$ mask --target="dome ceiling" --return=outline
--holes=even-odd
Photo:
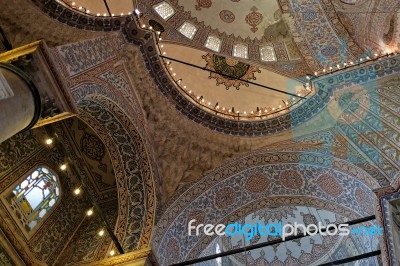
[[[84,13],[96,16],[122,16],[127,15],[133,12],[133,2],[130,0],[109,0],[105,1],[99,0],[95,1],[91,0],[61,0],[57,1],[71,8]],[[106,1],[107,7],[105,4]]]
[[[162,49],[169,57],[178,59],[192,65],[188,65],[170,60],[167,69],[174,78],[178,80],[178,84],[184,92],[188,99],[192,99],[203,106],[211,112],[217,111],[229,115],[235,116],[239,113],[242,118],[253,119],[257,116],[264,115],[275,115],[279,111],[285,112],[284,109],[288,106],[299,101],[302,98],[294,97],[298,95],[308,95],[310,92],[304,89],[303,84],[297,80],[286,77],[272,72],[264,68],[244,63],[234,58],[221,56],[211,53],[207,53],[196,49],[170,44],[164,44]],[[268,86],[276,89],[280,91],[271,90],[262,86]],[[200,67],[196,69],[193,65]],[[294,95],[289,95],[285,93],[291,93]]]
[[[191,16],[197,20],[199,25],[209,26],[214,32],[224,33],[229,36],[232,35],[237,38],[256,40],[272,41],[276,39],[284,39],[289,37],[289,33],[285,24],[282,19],[280,8],[276,0],[257,0],[251,1],[229,0],[180,0],[171,2],[177,9],[181,7],[186,11],[190,12]]]
[[[180,1],[176,0],[167,1],[154,0],[150,1],[139,1],[138,7],[141,12],[140,24],[149,25],[160,30],[164,42],[178,43],[205,51],[212,51],[223,56],[230,56],[239,58],[253,64],[263,65],[271,71],[295,78],[303,77],[312,72],[302,58],[300,52],[292,38],[289,29],[290,17],[282,15],[281,8],[276,0],[263,1],[259,0],[253,2],[225,0],[221,1],[201,0]]]

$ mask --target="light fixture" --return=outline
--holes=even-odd
[[[75,196],[76,195],[79,195],[81,193],[81,189],[80,188],[76,188],[74,191]]]
[[[49,138],[48,139],[47,138],[45,142],[47,145],[51,145],[53,143],[53,139]]]
[[[99,236],[103,236],[104,234],[104,230],[103,229],[99,231],[98,234]]]
[[[139,9],[135,9],[134,11],[136,15],[140,15],[140,13]]]
[[[60,167],[61,170],[64,171],[67,169],[67,165],[66,164],[62,164]]]
[[[94,210],[90,209],[86,212],[87,216],[89,216],[93,215],[93,211]]]
[[[113,250],[110,251],[110,256],[114,256],[115,255],[115,251]]]

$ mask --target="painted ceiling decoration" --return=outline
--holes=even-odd
[[[388,203],[382,203],[374,197],[399,189],[400,152],[398,128],[400,55],[393,55],[382,58],[371,58],[374,51],[382,55],[383,48],[398,45],[398,14],[368,14],[376,25],[366,25],[349,13],[335,11],[335,5],[345,5],[363,9],[368,1],[336,1],[280,0],[272,3],[278,7],[266,10],[261,1],[255,0],[244,7],[245,0],[165,0],[141,1],[140,13],[132,16],[95,13],[82,1],[82,9],[71,2],[41,1],[31,0],[50,16],[65,24],[85,30],[122,31],[115,34],[103,34],[98,39],[51,48],[54,58],[79,107],[81,121],[65,121],[57,128],[69,149],[82,150],[71,155],[92,172],[84,178],[91,181],[90,188],[99,200],[110,203],[105,213],[126,250],[148,249],[152,238],[152,247],[158,260],[164,265],[201,256],[208,249],[226,250],[246,244],[242,239],[177,236],[192,218],[203,222],[224,223],[257,219],[314,222],[321,218],[333,222],[364,217],[384,209],[376,218],[381,222],[390,219]],[[187,168],[184,174],[172,166],[156,169],[145,126],[169,115],[180,118],[173,107],[192,121],[216,131],[235,136],[270,136],[275,144],[250,153],[246,153],[268,143],[258,138],[242,138],[229,148],[240,150],[245,156],[227,161],[235,156],[214,152],[225,160],[218,169],[211,164],[197,172]],[[66,195],[59,208],[64,211],[59,215],[52,215],[43,228],[28,241],[17,242],[22,236],[9,217],[0,217],[0,233],[5,232],[28,265],[40,261],[70,265],[99,260],[110,256],[110,241],[93,241],[99,221],[94,224],[85,221],[68,245],[55,241],[61,234],[65,240],[81,220],[77,209],[87,209],[89,202],[82,200],[71,201],[72,195]],[[299,247],[303,254],[297,254],[288,246],[280,245],[232,257],[240,264],[246,261],[267,265],[298,264],[319,264],[328,255],[336,259],[373,250],[377,243],[355,238],[326,237],[295,241],[288,244]],[[64,160],[61,155],[42,147],[28,132],[7,143],[6,149],[13,148],[9,158],[0,158],[1,187],[9,185],[37,164],[47,162],[55,169]],[[307,98],[273,112],[262,103],[252,106],[245,102],[253,88],[250,82],[278,73],[285,82],[309,82],[312,90],[303,89],[298,97],[310,92]],[[233,138],[203,128],[181,118],[183,124],[175,124],[166,118],[161,125],[168,129],[176,127],[169,136],[159,130],[153,137],[163,144],[155,157],[175,149],[175,135],[187,125],[218,140],[210,139],[210,145],[226,143]],[[183,70],[176,62],[169,64],[158,56],[165,51],[169,56],[176,45],[178,54],[197,52],[193,58],[203,66],[201,83],[214,82],[209,91],[194,85],[191,78],[201,72]],[[156,172],[166,170],[175,173],[178,185],[170,190],[173,198],[162,207],[156,220]],[[232,96],[226,106],[243,104],[236,118],[217,111],[221,92]],[[304,138],[304,126],[325,126],[327,117],[336,122],[328,129]],[[141,89],[132,85],[128,73],[140,77],[135,85],[148,82],[142,104],[135,96]],[[144,72],[126,71],[123,59],[136,57]],[[291,99],[263,94],[275,108],[280,100],[283,105],[292,104]],[[60,178],[61,186],[70,191],[74,186],[73,178]],[[265,115],[240,116],[261,106]],[[396,246],[390,233],[385,248],[394,253]],[[239,23],[244,35],[229,33],[229,28]],[[362,41],[368,45],[358,45],[359,32],[373,32]],[[368,59],[367,63],[351,68],[343,64]],[[214,150],[203,147],[201,161]],[[166,104],[157,109],[157,104],[143,105],[156,100]],[[238,84],[228,76],[239,77],[246,81]],[[338,62],[340,71],[327,73]],[[314,70],[319,78],[304,77]],[[265,240],[258,236],[250,244],[260,243]],[[391,200],[399,194],[392,194],[383,200]],[[277,143],[279,137],[292,139]],[[370,8],[383,8],[380,2]],[[151,91],[154,83],[160,91]],[[333,116],[319,116],[323,111]],[[166,116],[153,116],[164,111]],[[218,76],[211,75],[210,70],[216,71]],[[300,81],[289,77],[303,77]],[[303,123],[315,117],[311,123]],[[6,212],[1,203],[0,210]]]
[[[196,218],[200,223],[223,224],[233,223],[245,219],[254,219],[255,215],[265,216],[261,210],[273,207],[279,209],[273,209],[268,219],[289,219],[296,211],[292,208],[283,206],[297,206],[301,205],[338,214],[349,219],[356,217],[363,217],[373,212],[372,203],[373,198],[372,189],[377,184],[371,177],[359,168],[341,160],[334,164],[341,167],[331,166],[311,157],[317,157],[323,160],[327,159],[327,155],[303,152],[278,153],[266,151],[259,151],[232,161],[206,175],[196,183],[187,188],[183,194],[174,199],[172,204],[165,211],[158,224],[153,242],[153,247],[161,264],[166,265],[198,257],[203,250],[211,243],[214,237],[196,236],[182,236],[178,239],[174,233],[177,228],[187,228],[187,222]],[[300,160],[297,156],[307,157],[307,163],[300,167],[293,162]],[[176,250],[175,256],[170,256],[171,245],[175,246]],[[237,239],[232,245],[237,245]],[[351,196],[355,200],[348,200]],[[298,212],[298,218],[302,217]]]
[[[315,115],[329,100],[330,90],[324,91],[318,91],[319,83],[313,84],[313,91],[315,95],[299,102],[293,102],[289,99],[284,101],[281,109],[275,106],[269,106],[271,111],[265,115],[253,117],[252,112],[265,105],[246,107],[246,116],[242,108],[239,121],[228,112],[224,113],[208,107],[208,103],[212,106],[218,106],[218,99],[205,101],[205,105],[198,101],[203,95],[199,94],[192,100],[182,96],[182,90],[176,89],[177,84],[162,73],[163,60],[155,59],[157,47],[154,43],[153,35],[140,29],[135,23],[136,19],[132,16],[123,16],[125,24],[123,30],[128,40],[134,44],[143,45],[144,56],[148,63],[147,66],[162,90],[168,87],[166,92],[177,104],[177,108],[193,120],[199,122],[212,129],[229,134],[245,136],[255,136],[272,134],[295,126]],[[276,5],[276,9],[272,7],[266,11],[262,4],[254,4],[255,12],[261,12],[263,16],[262,23],[257,28],[277,20],[284,21],[291,34],[290,38],[272,43],[270,51],[274,54],[277,61],[269,61],[292,74],[299,70],[305,71],[304,65],[281,61],[283,53],[288,58],[298,58],[298,50],[290,48],[301,47],[301,56],[312,69],[318,69],[317,73],[322,73],[321,68],[326,64],[356,58],[363,52],[353,41],[338,18],[332,3],[326,1],[312,2],[305,1],[304,5],[296,2],[281,0],[271,5]],[[162,23],[165,31],[162,35],[163,41],[173,40],[185,45],[194,47],[200,43],[202,50],[206,41],[211,35],[205,31],[213,29],[207,19],[208,15],[202,12],[222,12],[218,8],[219,2],[211,1],[210,7],[196,10],[195,5],[201,6],[203,2],[192,1],[180,2],[179,0],[167,1],[152,0],[139,3],[141,21],[148,21],[154,19]],[[251,42],[245,45],[245,40],[234,39],[219,32],[215,32],[214,37],[219,38],[223,41],[215,46],[220,47],[221,54],[232,55],[232,49],[238,45],[244,45],[248,50],[240,55],[244,58],[248,56],[250,61],[260,60],[260,48],[258,43],[256,48],[252,46]],[[45,6],[42,2],[35,2],[45,10],[66,23],[66,19],[61,19],[66,9],[55,1],[48,1]],[[191,24],[195,29],[187,37],[176,31],[186,22]],[[168,16],[164,19],[159,16],[154,8],[161,4],[167,4]],[[321,29],[324,34],[312,34],[316,36],[324,36],[324,40],[314,40],[305,37],[316,28]],[[174,31],[179,34],[181,39],[168,39]],[[242,1],[236,2],[229,1],[229,5],[239,7]],[[246,32],[255,38],[258,31],[254,33],[247,27]],[[287,18],[291,14],[295,14],[294,22]],[[90,19],[78,22],[91,25]],[[249,13],[243,14],[243,19],[252,12],[249,9]],[[235,23],[239,16],[232,10],[235,15]],[[339,78],[343,80],[341,74],[334,74]],[[273,65],[271,70],[279,72]],[[270,10],[280,10],[277,14]],[[233,109],[228,105],[225,110]],[[274,58],[270,55],[265,58]],[[299,76],[306,77],[304,73]],[[195,14],[198,18],[192,18]]]
[[[263,265],[267,266],[271,265],[318,265],[328,261],[340,259],[345,253],[347,257],[355,256],[364,253],[370,252],[375,250],[379,242],[376,238],[372,241],[364,236],[353,236],[349,237],[333,236],[323,236],[318,235],[296,240],[289,241],[263,248],[256,249],[249,252],[236,254],[223,259],[227,265],[231,260],[236,265]],[[295,222],[307,225],[312,224],[334,224],[345,223],[348,218],[330,211],[307,206],[281,206],[274,208],[266,208],[250,214],[238,221],[242,224],[256,224],[259,220],[266,224],[271,224],[281,221],[286,224]],[[237,236],[230,237],[222,236],[215,239],[210,245],[219,244],[221,251],[225,251],[274,240],[273,236],[265,237],[258,234],[249,241]],[[215,252],[206,252],[211,249],[208,247],[202,253],[200,257],[207,255],[215,254]],[[368,261],[373,265],[375,261],[372,259]]]
[[[227,90],[231,87],[235,87],[236,89],[240,89],[240,85],[250,86],[245,82],[247,80],[256,80],[255,73],[261,73],[258,67],[252,66],[248,64],[238,61],[238,60],[217,55],[208,53],[208,54],[201,56],[207,63],[205,68],[209,69],[219,73],[218,74],[211,72],[209,78],[216,79],[217,86],[221,84],[225,85]],[[241,80],[246,80],[242,82]]]
[[[246,136],[258,136],[271,134],[294,127],[309,119],[319,112],[328,103],[333,92],[351,84],[363,84],[371,80],[375,80],[388,74],[392,74],[400,70],[399,60],[395,57],[392,59],[382,59],[353,70],[349,70],[344,73],[339,72],[320,78],[313,82],[313,90],[315,90],[315,94],[299,104],[294,106],[289,112],[275,117],[264,120],[244,121],[231,120],[218,116],[214,115],[182,97],[177,85],[165,72],[163,68],[165,62],[157,57],[157,51],[153,42],[144,40],[143,55],[145,59],[147,68],[163,93],[169,95],[170,99],[177,103],[177,109],[194,121],[202,122],[201,124],[219,132],[235,135]],[[125,30],[127,40],[134,43],[138,43],[137,38],[139,37],[135,25],[131,23],[129,27]],[[390,69],[391,72],[386,72],[385,69]]]

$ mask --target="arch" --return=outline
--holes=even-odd
[[[115,232],[125,251],[126,252],[146,247],[149,245],[155,216],[155,195],[153,179],[153,173],[145,143],[136,126],[117,103],[109,98],[104,88],[98,84],[92,83],[88,84],[81,84],[72,89],[72,94],[75,99],[80,113],[79,117],[93,129],[104,143],[109,152],[114,169],[118,193],[119,208],[118,221],[115,228]],[[91,88],[90,93],[86,92],[87,87]]]
[[[205,176],[189,188],[167,208],[157,225],[156,231],[152,240],[152,247],[161,265],[171,263],[165,261],[166,247],[170,250],[172,245],[177,251],[173,262],[177,262],[195,258],[210,244],[215,237],[197,236],[180,235],[179,240],[176,236],[177,232],[186,232],[188,221],[196,218],[207,224],[227,224],[238,220],[255,211],[266,207],[277,206],[293,206],[300,205],[326,209],[351,219],[368,216],[374,213],[375,197],[371,189],[379,187],[377,182],[363,170],[344,160],[317,152],[299,151],[258,151],[230,162]]]

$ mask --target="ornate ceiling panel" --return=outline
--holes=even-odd
[[[300,153],[292,152],[270,153],[266,151],[260,151],[230,162],[208,174],[192,186],[171,205],[160,220],[152,244],[162,266],[196,257],[208,246],[213,237],[197,236],[182,236],[178,239],[175,232],[179,228],[187,228],[188,220],[199,219],[204,223],[214,224],[235,222],[256,211],[264,208],[291,205],[303,205],[332,211],[350,219],[365,216],[373,212],[374,197],[370,186],[371,178],[360,169],[355,171],[355,167],[345,161],[337,160],[333,165],[339,166],[341,170],[327,163],[328,157],[322,154],[304,152]],[[177,248],[174,256],[170,256],[172,244]],[[301,160],[308,160],[302,167],[296,164]]]
[[[357,43],[365,49],[371,49],[379,53],[400,51],[400,38],[399,32],[400,26],[399,22],[400,16],[400,5],[398,1],[394,0],[389,0],[385,1],[379,0],[363,0],[359,1],[333,1],[336,10],[340,20],[352,36]]]

